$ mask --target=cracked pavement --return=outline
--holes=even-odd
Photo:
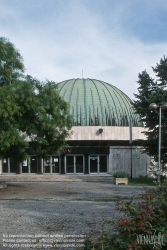
[[[37,234],[50,235],[56,234],[71,235],[83,235],[96,237],[101,229],[102,220],[105,220],[105,229],[110,232],[114,231],[113,221],[122,217],[122,213],[121,213],[115,209],[115,200],[122,199],[129,199],[133,196],[143,192],[143,188],[139,187],[118,185],[114,185],[112,181],[106,180],[103,178],[96,181],[88,181],[81,179],[78,181],[70,181],[40,182],[7,182],[8,186],[6,188],[0,189],[0,212],[1,216],[0,231],[0,249],[4,250],[15,249],[21,250],[24,249],[35,249],[30,247],[16,247],[3,246],[3,235],[14,235],[29,234],[33,235]],[[78,249],[75,247],[46,247],[34,248],[37,249]]]

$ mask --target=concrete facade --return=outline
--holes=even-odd
[[[91,79],[72,79],[58,83],[58,89],[60,96],[69,104],[71,116],[73,114],[73,126],[71,130],[71,134],[67,140],[69,146],[64,148],[59,155],[55,152],[51,155],[46,156],[46,159],[42,159],[32,147],[27,148],[28,159],[21,163],[17,163],[13,160],[8,158],[0,160],[0,174],[74,174],[90,174],[113,173],[117,171],[123,171],[133,177],[146,176],[150,163],[150,157],[141,153],[141,148],[136,145],[140,145],[139,141],[147,139],[143,132],[147,130],[142,125],[140,118],[134,111],[130,98],[114,86],[99,80]],[[128,146],[131,138],[133,141],[132,147]],[[131,123],[131,133],[129,126]]]
[[[68,174],[67,165],[67,161],[73,162],[69,164],[74,164],[73,171],[68,173],[77,173],[77,170],[75,166],[78,160],[82,161],[78,164],[82,165],[82,169],[80,173],[85,174],[91,174],[91,164],[94,164],[90,157],[94,157],[92,159],[97,161],[97,169],[95,165],[94,168],[93,173],[98,173],[104,172],[112,174],[119,171],[126,172],[130,176],[134,177],[147,176],[148,174],[148,170],[150,167],[150,157],[145,154],[142,154],[142,148],[138,146],[106,146],[86,146],[88,141],[104,142],[107,141],[112,143],[112,141],[125,141],[126,144],[129,143],[129,127],[124,127],[92,126],[77,126],[72,128],[72,135],[68,139],[76,144],[78,140],[84,141],[85,146],[76,146],[68,147],[62,151],[62,154],[58,156],[59,155],[50,156],[48,165],[45,160],[37,157],[38,156],[30,156],[36,165],[34,165],[35,171],[33,170],[30,162],[27,162],[27,171],[23,163],[18,164],[18,165],[14,171],[11,167],[10,159],[0,160],[0,174],[7,173],[14,173],[18,174],[33,173],[43,174],[47,173],[54,174]],[[146,138],[142,132],[147,129],[140,127],[133,127],[132,131],[132,135],[133,141]],[[56,173],[53,168],[54,166],[57,167]],[[4,164],[6,164],[6,168],[3,168]],[[3,169],[9,169],[4,172]]]
[[[72,127],[72,135],[67,139],[70,140],[95,140],[121,140],[128,141],[130,138],[130,131],[129,127],[113,126],[76,126]],[[146,128],[142,127],[133,127],[132,130],[132,136],[133,140],[137,140],[141,139],[146,140],[146,136],[142,133],[142,131],[146,131]],[[100,134],[99,129],[101,129],[103,130]]]
[[[97,172],[92,172],[95,174],[99,174],[103,172],[105,173],[112,174],[116,172],[124,172],[133,178],[144,176],[149,176],[150,174],[149,170],[150,166],[150,157],[147,155],[142,153],[140,147],[120,146],[110,146],[109,154],[100,154],[96,153],[92,155],[98,158],[97,161],[98,168]],[[48,164],[47,167],[51,170],[47,172],[44,171],[44,159],[41,159],[41,163],[37,169],[36,173],[41,174],[46,174],[48,173],[53,174],[57,174],[61,173],[68,174],[66,166],[67,157],[76,157],[81,154],[75,153],[58,156],[60,162],[59,167],[59,172],[52,172],[52,164]],[[91,152],[87,154],[83,152],[82,156],[84,161],[83,170],[80,174],[91,174],[90,165],[91,163],[90,158],[92,154]],[[23,170],[23,165],[21,162],[15,172],[16,174],[26,174]],[[0,161],[0,174],[8,173],[3,171],[2,166],[3,164],[1,159]],[[31,164],[28,164],[28,169],[27,174],[34,173],[35,172],[31,172]],[[106,162],[101,162],[101,156],[106,156]],[[100,171],[100,165],[103,169],[107,169],[104,171]],[[7,172],[9,173],[14,174],[14,172]]]
[[[148,171],[150,166],[150,158],[147,154],[143,154],[142,152],[142,148],[141,147],[129,146],[119,146],[121,147],[116,146],[110,147],[109,164],[109,173],[113,174],[113,173],[121,171],[127,173],[130,177],[132,173],[132,178],[134,178],[142,176],[147,176],[149,175]]]

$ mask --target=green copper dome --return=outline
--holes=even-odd
[[[132,121],[132,125],[137,127],[141,126],[141,122],[139,122],[139,118],[134,112],[132,107],[130,98],[117,88],[116,87],[105,82],[93,79],[72,79],[58,83],[58,87],[60,95],[65,101],[69,103],[70,107],[70,111],[74,118],[74,126],[129,126],[129,122]]]

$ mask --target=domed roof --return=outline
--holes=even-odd
[[[129,122],[132,121],[132,125],[138,127],[142,125],[139,121],[139,116],[136,115],[133,110],[130,98],[120,90],[114,86],[102,81],[93,79],[71,79],[58,83],[59,93],[64,100],[69,103],[70,107],[70,112],[74,117],[74,126],[129,126]]]

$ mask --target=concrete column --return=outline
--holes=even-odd
[[[52,156],[50,156],[50,173],[52,173]]]
[[[10,159],[9,157],[7,161],[8,163],[8,173],[12,172],[10,170]]]
[[[2,159],[0,159],[0,174],[2,174]]]
[[[31,171],[30,170],[30,162],[28,160],[27,158],[28,171],[29,175]]]
[[[43,158],[41,158],[41,174],[43,174]]]
[[[22,174],[22,163],[23,162],[19,163],[19,174]]]

